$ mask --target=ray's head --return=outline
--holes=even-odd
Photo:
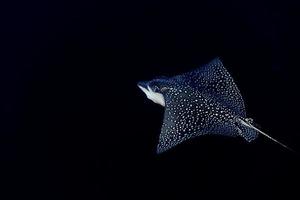
[[[138,82],[137,86],[146,94],[147,98],[160,105],[165,106],[164,92],[165,93],[169,88],[170,90],[170,85],[167,79],[168,78],[162,77],[158,78],[157,78],[150,81],[142,81]]]

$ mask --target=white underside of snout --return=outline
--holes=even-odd
[[[147,89],[139,85],[137,86],[146,94],[147,98],[153,101],[153,102],[158,104],[162,106],[165,106],[165,101],[164,97],[161,93],[155,92],[148,86]]]

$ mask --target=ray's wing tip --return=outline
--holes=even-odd
[[[171,148],[165,148],[167,147],[163,148],[160,144],[158,144],[156,150],[156,154],[159,155],[169,150]]]
[[[157,146],[156,150],[156,154],[159,155],[163,153],[164,152],[166,151],[159,146]]]
[[[214,58],[211,62],[211,63],[223,65],[222,59],[218,56]]]

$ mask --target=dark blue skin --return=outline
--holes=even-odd
[[[152,97],[161,99],[162,94],[165,107],[164,119],[157,149],[157,153],[163,152],[187,140],[200,135],[215,134],[229,136],[233,137],[240,136],[249,142],[257,138],[259,132],[262,134],[285,147],[286,146],[257,129],[252,124],[252,120],[246,117],[246,113],[244,103],[241,95],[231,76],[224,67],[222,63],[218,58],[209,63],[193,71],[169,78],[168,77],[158,78],[148,81],[139,82],[138,85],[146,89],[148,94]],[[153,101],[159,103],[162,101]]]

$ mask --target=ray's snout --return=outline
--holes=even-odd
[[[147,84],[148,86],[147,81],[140,81],[136,84],[140,87],[147,88]]]
[[[140,89],[148,96],[146,97],[149,97],[148,84],[146,81],[141,81],[137,83],[137,85],[139,88]]]

